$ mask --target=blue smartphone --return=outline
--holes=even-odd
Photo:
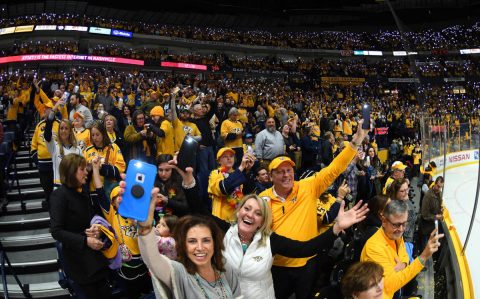
[[[370,119],[371,107],[368,103],[364,103],[362,106],[362,117],[364,121],[362,125],[362,129],[367,130],[371,129],[370,128]]]
[[[135,159],[129,161],[126,177],[126,187],[118,210],[120,215],[126,218],[131,218],[140,221],[144,221],[148,218],[151,196],[151,191],[154,187],[154,183],[157,172],[157,167],[151,164],[136,160]]]

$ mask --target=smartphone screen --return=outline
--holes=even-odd
[[[180,148],[177,158],[177,165],[180,169],[184,170],[188,167],[192,167],[195,171],[196,168],[197,150],[199,146],[198,142],[194,139],[191,137],[187,135],[184,139]]]
[[[361,129],[368,130],[370,129],[370,118],[371,108],[369,104],[368,103],[364,103],[362,106],[362,117],[364,121]]]

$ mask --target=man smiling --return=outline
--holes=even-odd
[[[304,241],[317,236],[317,223],[316,204],[319,197],[347,167],[355,155],[356,151],[368,132],[360,129],[354,136],[351,143],[333,160],[331,164],[312,176],[296,182],[294,176],[295,172],[294,168],[295,164],[289,157],[283,156],[273,159],[269,166],[269,170],[273,187],[262,192],[259,196],[270,202],[273,217],[272,230],[279,234],[292,239]],[[294,292],[297,299],[310,297],[317,267],[316,259],[312,257],[308,258],[288,258],[276,254],[272,269],[276,299],[287,298]],[[358,127],[361,128],[361,122]]]
[[[408,215],[408,207],[405,201],[397,200],[391,200],[386,206],[383,212],[382,219],[382,226],[366,243],[362,251],[361,257],[360,261],[373,261],[381,265],[384,269],[384,285],[383,298],[393,298],[394,294],[398,291],[414,278],[423,268],[427,259],[431,257],[433,253],[437,251],[440,245],[438,241],[443,235],[442,233],[435,237],[435,232],[432,233],[426,246],[422,253],[410,263],[403,238],[403,234],[407,225]]]

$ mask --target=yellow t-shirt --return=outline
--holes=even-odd
[[[321,234],[328,230],[328,229],[334,225],[333,220],[331,223],[327,224],[323,224],[323,220],[326,214],[334,203],[336,202],[336,198],[330,194],[328,194],[328,201],[324,203],[318,199],[317,202],[317,226],[318,234]]]
[[[174,122],[175,148],[175,152],[179,150],[184,139],[186,135],[193,136],[201,136],[201,134],[197,126],[193,123],[188,121],[183,121],[177,120]]]
[[[125,244],[133,255],[140,255],[140,252],[138,244],[138,236],[135,222],[129,219],[126,219],[119,215],[111,204],[108,212],[102,209],[103,214],[105,218],[110,224],[114,230],[117,236],[119,243],[125,243]]]
[[[225,139],[228,134],[231,133],[237,134],[243,132],[243,127],[242,123],[238,121],[232,122],[231,120],[227,119],[222,122],[220,131],[221,137]],[[242,147],[243,142],[242,141],[242,136],[240,135],[235,138],[236,139],[230,140],[225,140],[225,147],[231,147],[233,148],[238,147]]]
[[[74,134],[78,144],[82,151],[84,151],[89,147],[91,146],[90,134],[90,130],[85,128],[83,128],[79,130],[74,129]]]

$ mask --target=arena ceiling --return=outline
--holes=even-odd
[[[55,0],[43,1],[23,1],[4,1],[0,6],[0,17],[12,17],[45,13],[45,12],[81,14],[133,21],[142,21],[153,23],[220,27],[284,29],[289,28],[310,28],[360,27],[371,26],[378,27],[382,26],[386,27],[395,25],[390,12],[384,0],[297,0],[293,1],[277,0],[232,0],[210,1],[203,0],[195,1],[180,0],[166,1],[70,1]],[[476,21],[480,12],[480,0],[389,0],[400,18],[406,24],[423,29],[436,23],[463,22]]]

